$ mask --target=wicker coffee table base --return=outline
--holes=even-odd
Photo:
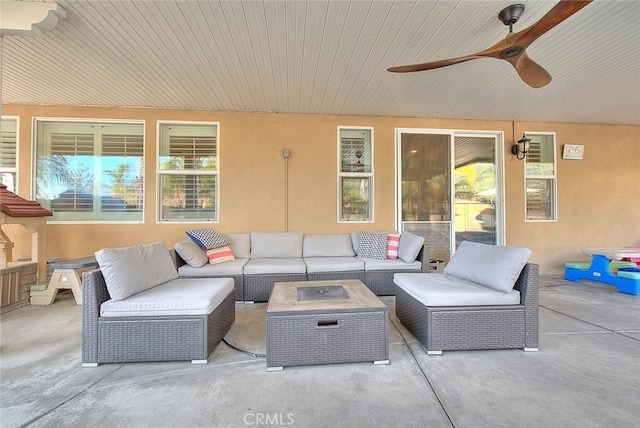
[[[359,362],[372,362],[376,364],[389,364],[388,325],[388,309],[362,282],[356,281],[372,304],[355,305],[348,310],[337,308],[333,310],[330,304],[321,305],[322,309],[315,310],[267,311],[266,320],[267,371],[281,370],[286,366]],[[313,285],[321,284],[322,281],[296,283]],[[336,284],[332,280],[327,283]]]

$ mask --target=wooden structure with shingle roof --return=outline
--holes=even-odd
[[[31,235],[31,263],[37,263],[37,276],[35,282],[45,282],[47,274],[47,270],[45,251],[45,235],[46,217],[53,215],[51,211],[47,210],[37,202],[27,200],[8,190],[6,185],[0,184],[0,270],[9,270],[13,273],[19,263],[12,260],[12,251],[14,244],[1,228],[5,225],[18,224],[25,228]],[[10,287],[24,287],[24,281],[12,279]],[[29,296],[27,290],[11,291],[5,294],[20,296],[26,292]],[[9,286],[7,285],[3,279],[3,287]],[[7,304],[3,300],[2,307]]]

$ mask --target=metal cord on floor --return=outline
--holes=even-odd
[[[230,343],[223,337],[222,341],[227,345],[233,349],[245,354],[252,356],[256,358],[266,358],[266,354],[261,354],[255,353],[241,349],[234,345]]]

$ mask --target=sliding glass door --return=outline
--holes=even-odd
[[[424,236],[431,259],[447,261],[460,243],[464,240],[494,244],[502,244],[502,223],[501,171],[498,167],[500,134],[496,133],[409,129],[398,129],[396,137],[397,155],[397,206],[398,230],[409,231]]]

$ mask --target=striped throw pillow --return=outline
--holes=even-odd
[[[221,247],[213,249],[206,250],[206,254],[210,264],[217,264],[229,261],[235,260],[235,257],[232,251],[228,245],[226,245]]]
[[[398,259],[398,249],[400,238],[400,234],[389,234],[387,238],[387,259]]]

